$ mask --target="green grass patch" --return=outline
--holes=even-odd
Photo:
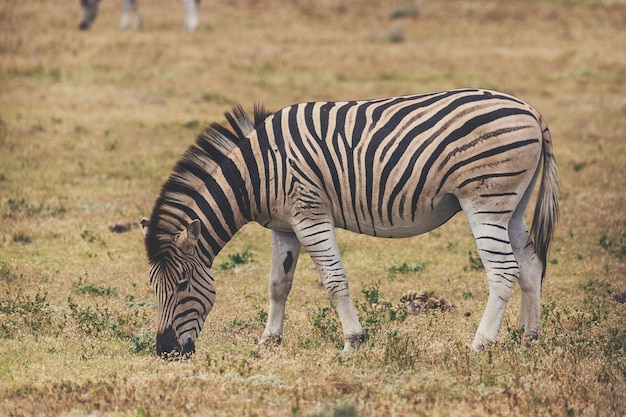
[[[221,262],[218,266],[218,270],[231,270],[239,266],[248,264],[253,262],[254,256],[250,249],[246,248],[242,253],[238,253],[228,254],[228,261]]]
[[[87,283],[83,281],[82,276],[74,285],[75,291],[80,294],[84,294],[104,296],[117,296],[117,292],[113,287],[106,285],[96,285]]]
[[[395,279],[398,275],[411,274],[421,272],[425,270],[427,266],[427,263],[423,263],[414,265],[410,265],[405,262],[398,266],[393,266],[388,269],[388,279]]]

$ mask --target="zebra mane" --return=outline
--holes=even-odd
[[[200,169],[206,172],[211,172],[238,144],[242,140],[259,124],[271,113],[264,109],[262,105],[256,104],[254,107],[254,123],[239,104],[229,112],[225,112],[225,116],[230,126],[231,130],[217,123],[212,124],[205,132],[198,137],[195,143],[188,148],[183,157],[174,168],[174,173],[179,173],[193,169]]]
[[[164,183],[151,215],[145,235],[145,241],[148,258],[151,264],[158,263],[163,256],[166,248],[171,242],[171,235],[179,232],[189,224],[172,224],[169,212],[164,208],[168,203],[175,204],[186,204],[188,197],[188,192],[193,188],[194,176],[211,173],[241,141],[272,113],[257,103],[254,107],[254,124],[242,107],[238,105],[225,115],[231,129],[216,123],[207,128],[185,152],[182,158],[176,163],[168,180]]]

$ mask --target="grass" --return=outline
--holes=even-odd
[[[241,253],[228,254],[228,261],[224,261],[218,264],[216,269],[223,270],[230,270],[235,268],[240,265],[244,265],[253,262],[253,253],[247,248]]]
[[[352,0],[202,2],[200,30],[192,34],[183,30],[181,4],[158,0],[143,5],[144,31],[118,31],[119,2],[102,1],[99,18],[89,33],[78,32],[79,2],[9,0],[0,4],[0,252],[0,415],[223,416],[482,416],[620,416],[626,414],[625,238],[626,206],[626,77],[624,22],[626,6],[622,0],[444,1],[414,2]],[[249,110],[257,100],[273,110],[298,101],[360,99],[469,86],[494,88],[512,93],[536,105],[550,125],[560,168],[562,212],[543,285],[540,340],[527,344],[517,326],[519,291],[514,292],[497,346],[478,355],[467,350],[487,299],[485,279],[466,220],[458,215],[440,229],[416,238],[387,241],[337,231],[354,301],[368,337],[359,352],[343,357],[338,318],[307,255],[301,256],[288,305],[283,344],[262,349],[257,345],[267,316],[267,274],[271,257],[268,232],[255,224],[244,227],[216,260],[217,300],[197,343],[197,354],[187,361],[166,362],[154,356],[155,298],[150,288],[140,227],[114,234],[112,225],[133,225],[150,212],[161,183],[186,147],[211,122],[224,122],[223,112],[238,102]],[[397,305],[407,291],[434,293],[455,307],[408,314]]]

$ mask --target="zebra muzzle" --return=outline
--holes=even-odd
[[[157,355],[165,359],[175,359],[186,358],[192,355],[195,351],[195,345],[193,340],[189,339],[181,346],[173,329],[170,327],[161,333],[157,333],[156,340],[156,345]]]

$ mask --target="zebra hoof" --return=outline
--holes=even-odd
[[[481,352],[489,348],[495,344],[496,342],[495,340],[491,340],[477,334],[471,346],[471,350],[475,352]]]
[[[529,331],[524,334],[524,338],[527,342],[531,342],[536,341],[539,339],[539,332],[537,331]]]
[[[356,334],[352,334],[345,337],[343,353],[347,353],[358,350],[364,340],[364,333],[360,333]]]
[[[282,336],[280,335],[269,335],[267,336],[263,336],[259,344],[264,347],[277,346],[281,344],[282,342]]]

